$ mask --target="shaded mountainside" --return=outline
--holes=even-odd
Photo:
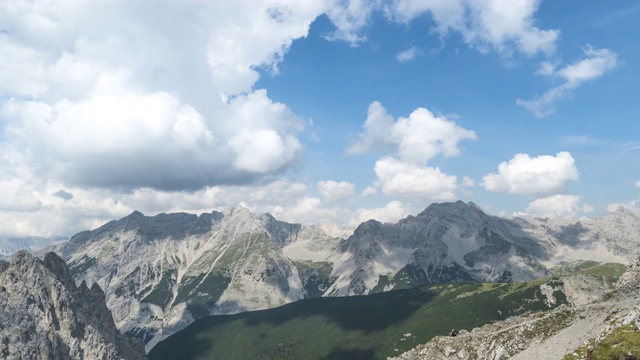
[[[213,314],[228,314],[270,308],[306,298],[369,294],[430,284],[472,281],[485,282],[528,281],[550,275],[553,266],[565,261],[578,259],[625,262],[640,249],[640,220],[633,213],[621,211],[593,220],[575,223],[544,219],[530,221],[502,218],[485,214],[476,204],[459,202],[433,204],[416,216],[409,216],[394,224],[384,224],[371,220],[360,225],[346,238],[332,237],[320,228],[279,221],[269,214],[254,214],[239,206],[224,213],[214,212],[198,216],[184,213],[158,215],[149,217],[137,212],[92,231],[76,234],[69,242],[54,248],[67,262],[76,281],[96,282],[104,289],[118,328],[130,335],[143,338],[149,350],[159,341],[199,318]],[[345,234],[336,228],[326,227],[333,234]]]
[[[35,258],[24,250],[13,256],[9,262],[0,260],[0,357],[6,359],[145,359],[143,344],[120,334],[106,305],[104,295],[100,287],[95,284],[89,289],[84,282],[77,287],[65,264],[55,253],[47,253],[42,260]]]
[[[188,359],[231,358],[258,359],[383,359],[409,349],[437,335],[448,333],[451,328],[474,327],[533,310],[547,310],[569,303],[563,292],[562,279],[547,279],[525,283],[467,283],[430,285],[411,289],[359,296],[307,299],[272,309],[248,312],[232,315],[220,315],[199,319],[185,329],[169,337],[155,346],[148,355],[151,360],[183,358]]]

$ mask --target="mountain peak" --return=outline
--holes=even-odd
[[[432,203],[427,208],[417,215],[418,217],[431,215],[435,214],[456,212],[475,211],[484,212],[478,205],[472,202],[466,203],[460,200],[454,202]]]
[[[620,215],[637,217],[637,213],[632,210],[626,207],[622,206],[618,206],[618,207],[612,214]]]
[[[121,219],[122,220],[137,220],[144,219],[146,216],[144,214],[137,210],[135,210],[130,214]]]
[[[236,205],[228,210],[227,212],[226,210],[226,215],[230,217],[253,217],[253,213],[246,207],[242,205]]]

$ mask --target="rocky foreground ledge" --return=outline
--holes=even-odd
[[[110,311],[106,305],[104,293],[96,283],[89,289],[84,281],[77,287],[64,261],[54,253],[47,253],[42,260],[34,257],[25,251],[21,251],[12,257],[10,261],[0,261],[0,358],[7,359],[145,359],[144,346],[140,341],[124,337],[116,328]]]
[[[455,359],[484,360],[519,359],[523,360],[538,359],[586,359],[586,344],[594,345],[596,349],[608,336],[617,331],[631,332],[634,338],[640,339],[640,258],[637,258],[619,280],[614,289],[592,303],[576,306],[563,306],[555,310],[513,317],[497,323],[485,325],[470,332],[462,331],[460,335],[455,337],[440,336],[390,360],[451,360]]]

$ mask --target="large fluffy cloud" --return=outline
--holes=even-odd
[[[271,101],[264,90],[253,90],[260,66],[277,73],[277,65],[294,40],[307,35],[311,22],[326,9],[318,2],[265,1],[178,2],[162,1],[154,3],[65,1],[52,3],[9,1],[0,4],[0,58],[0,115],[4,124],[3,151],[22,152],[41,177],[49,177],[74,186],[129,189],[148,187],[159,189],[196,189],[211,185],[250,182],[281,172],[296,162],[304,148],[298,138],[304,124],[285,105]]]
[[[507,162],[503,162],[498,165],[498,173],[492,173],[485,176],[482,181],[482,186],[487,190],[494,192],[506,192],[510,194],[544,194],[555,193],[563,191],[565,187],[565,183],[572,180],[578,180],[579,173],[575,165],[575,161],[569,152],[560,152],[554,156],[548,155],[543,155],[536,157],[531,157],[527,154],[516,154],[513,159]]]
[[[440,169],[428,166],[428,160],[440,155],[448,157],[460,154],[459,143],[464,140],[473,140],[477,138],[475,132],[463,128],[442,116],[436,116],[425,108],[418,108],[405,118],[394,119],[378,101],[369,104],[367,120],[363,125],[364,131],[359,135],[359,139],[347,149],[347,153],[358,154],[374,151],[381,152],[392,152],[393,156],[384,156],[376,162],[374,170],[377,177],[375,187],[367,189],[366,194],[373,194],[377,187],[386,195],[394,196],[415,197],[432,200],[454,200],[457,187],[457,177],[445,174]]]
[[[357,209],[349,224],[352,226],[356,226],[363,222],[373,219],[384,223],[389,222],[395,222],[407,216],[410,212],[406,205],[405,205],[399,201],[391,201],[382,207],[376,208],[361,208]]]
[[[592,212],[593,208],[587,204],[580,206],[580,197],[573,195],[564,195],[559,194],[548,197],[537,199],[529,204],[524,213],[518,213],[515,215],[523,216],[573,219],[582,214]]]
[[[560,69],[556,69],[554,64],[547,62],[543,63],[539,71],[541,75],[549,76],[559,78],[565,82],[560,85],[555,86],[543,94],[530,100],[524,100],[518,99],[517,104],[526,108],[532,112],[535,116],[540,117],[548,115],[553,112],[553,103],[566,97],[570,94],[572,90],[578,87],[583,83],[600,77],[617,66],[617,54],[608,49],[597,49],[589,45],[583,49],[586,58],[568,65]]]
[[[369,105],[367,118],[363,126],[365,131],[359,135],[359,140],[347,149],[348,153],[357,154],[375,150],[396,149],[398,155],[402,160],[416,164],[423,164],[432,158],[440,154],[447,156],[455,156],[461,152],[457,145],[462,141],[468,139],[472,140],[477,139],[475,132],[461,127],[442,116],[436,116],[425,108],[419,108],[412,112],[408,118],[399,118],[395,123],[393,118],[379,102],[375,101]]]
[[[433,200],[451,200],[455,199],[455,191],[457,188],[457,177],[442,173],[439,168],[424,167],[400,161],[391,157],[386,157],[377,161],[375,165],[375,172],[378,178],[376,185],[380,187],[385,195],[412,197],[418,197]]]

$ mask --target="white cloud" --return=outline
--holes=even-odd
[[[317,186],[318,190],[325,200],[326,201],[331,203],[340,201],[345,199],[353,195],[355,191],[355,185],[352,183],[344,181],[338,182],[331,180],[325,181],[318,181]]]
[[[587,204],[580,206],[580,197],[573,195],[562,195],[558,194],[549,197],[537,199],[529,204],[524,213],[513,214],[519,216],[573,219],[582,214],[594,211],[593,207]]]
[[[378,101],[374,101],[369,106],[367,112],[367,118],[365,122],[362,126],[365,131],[359,135],[359,140],[352,145],[347,149],[347,153],[352,154],[360,154],[375,150],[391,149],[393,144],[389,134],[390,129],[394,127],[394,119]]]
[[[476,186],[476,182],[472,179],[466,176],[464,176],[462,182],[463,186],[468,187],[474,187]]]
[[[23,180],[18,178],[13,178],[4,180],[0,179],[0,206],[0,212],[4,211],[19,212],[28,212],[40,209],[42,205],[39,199],[34,193],[36,190],[29,184]]]
[[[365,131],[359,135],[359,140],[346,150],[351,154],[358,154],[376,150],[397,149],[397,154],[402,160],[416,164],[424,164],[430,159],[440,154],[447,156],[455,156],[459,154],[458,142],[467,139],[473,140],[478,139],[474,131],[467,130],[441,116],[436,116],[425,108],[419,108],[413,111],[408,118],[400,118],[394,122],[393,118],[379,102],[375,101],[369,106],[367,119],[363,125]]]
[[[544,155],[532,158],[527,154],[520,153],[515,155],[514,158],[507,162],[503,162],[498,165],[498,173],[492,173],[484,176],[481,184],[486,190],[494,192],[506,192],[512,194],[544,194],[555,193],[564,191],[566,181],[577,180],[579,176],[578,169],[574,166],[575,161],[569,152],[560,152],[554,156]]]
[[[377,161],[375,165],[375,172],[378,178],[376,185],[381,188],[382,192],[387,195],[413,197],[417,197],[434,200],[451,200],[455,199],[455,191],[457,187],[457,180],[456,176],[447,175],[441,172],[439,168],[423,167],[400,161],[391,157],[386,157]]]
[[[0,95],[12,100],[0,102],[0,112],[6,124],[2,149],[29,154],[23,158],[43,176],[74,186],[129,189],[148,187],[159,189],[196,189],[214,185],[253,182],[278,173],[296,164],[303,150],[299,138],[304,123],[283,104],[271,101],[264,90],[253,90],[260,66],[277,73],[277,66],[294,39],[306,36],[311,22],[326,9],[319,2],[296,2],[287,4],[268,0],[204,3],[108,3],[104,2],[30,3],[7,1],[0,4],[0,20],[4,30],[0,35]]]
[[[366,26],[373,12],[379,8],[381,1],[377,0],[328,0],[327,15],[336,28],[332,33],[326,35],[325,38],[330,41],[338,40],[347,42],[352,46],[357,46],[361,43],[366,40],[366,36],[360,34],[361,30]]]
[[[383,207],[377,208],[361,208],[356,210],[349,224],[352,226],[356,226],[371,219],[379,221],[383,223],[392,222],[396,222],[409,214],[409,211],[405,205],[399,201],[391,201]]]
[[[554,65],[547,63],[543,63],[538,73],[543,75],[556,77],[565,80],[563,84],[554,87],[543,94],[530,100],[525,100],[517,99],[517,104],[522,106],[531,111],[537,117],[542,117],[554,113],[553,104],[559,100],[563,99],[570,95],[572,91],[586,81],[597,79],[617,66],[617,54],[608,49],[597,49],[587,45],[583,50],[586,58],[577,62],[568,65],[560,69],[556,69]]]
[[[401,63],[408,62],[413,60],[418,56],[420,52],[418,48],[416,46],[412,46],[407,49],[400,52],[396,55],[396,59]]]
[[[292,161],[296,157],[296,153],[300,150],[302,146],[298,140],[292,136],[288,136],[283,139],[274,129],[266,129],[250,130],[246,129],[241,132],[230,139],[229,144],[231,148],[236,154],[234,165],[237,169],[244,170],[251,172],[264,173],[279,169]]]
[[[640,180],[639,180],[635,182],[635,186],[639,189],[640,189]]]
[[[466,43],[484,52],[493,49],[503,55],[508,57],[517,52],[530,56],[540,53],[550,54],[554,51],[560,32],[556,30],[543,30],[535,26],[534,15],[540,4],[540,0],[513,0],[509,1],[501,0],[480,1],[466,0],[426,0],[422,1],[408,0],[398,0],[387,6],[387,14],[398,21],[408,22],[426,13],[430,13],[435,23],[435,29],[442,37],[451,32],[459,32]]]
[[[377,195],[378,191],[375,187],[371,186],[368,186],[362,191],[361,196],[365,197]]]
[[[475,132],[463,128],[441,116],[436,116],[425,108],[418,108],[405,118],[394,119],[379,102],[375,101],[368,107],[368,116],[363,126],[364,130],[357,141],[346,150],[350,154],[358,154],[374,151],[395,151],[394,156],[385,156],[376,162],[374,170],[377,176],[374,190],[380,189],[384,195],[412,197],[435,200],[454,200],[457,187],[457,178],[443,173],[437,168],[426,166],[429,160],[439,155],[448,157],[458,155],[461,151],[458,146],[459,142],[466,139],[477,139]],[[366,195],[374,194],[373,190],[366,190]]]

